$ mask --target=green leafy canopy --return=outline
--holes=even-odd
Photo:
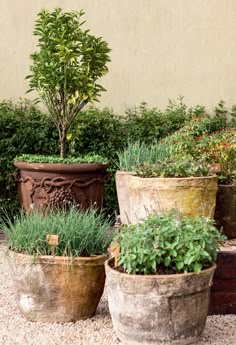
[[[219,242],[225,239],[214,226],[214,220],[207,217],[195,217],[181,216],[180,212],[176,210],[172,210],[163,214],[150,214],[142,223],[135,225],[131,225],[121,230],[114,240],[120,245],[120,253],[118,257],[118,264],[123,266],[124,270],[131,274],[155,274],[160,269],[165,269],[169,270],[173,273],[192,272],[198,273],[205,267],[207,267],[216,260],[217,252],[219,246]]]
[[[89,102],[93,101],[97,101],[100,96],[101,92],[106,90],[96,81],[108,72],[107,64],[110,60],[109,55],[110,50],[106,41],[101,38],[91,35],[89,30],[83,30],[82,27],[85,22],[81,20],[85,12],[62,12],[61,8],[56,8],[52,13],[44,9],[39,12],[35,25],[34,35],[38,37],[38,50],[31,55],[32,65],[30,66],[31,74],[25,78],[29,79],[30,91],[35,90],[39,92],[39,96],[41,100],[46,106],[58,130],[60,139],[61,151],[61,157],[65,156],[64,147],[67,132],[79,111]]]

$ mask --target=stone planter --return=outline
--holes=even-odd
[[[171,275],[133,275],[119,272],[110,267],[113,259],[109,259],[105,264],[108,290],[108,301],[114,329],[119,339],[126,344],[138,345],[139,344],[151,345],[158,344],[166,344],[185,345],[194,343],[198,341],[204,329],[208,312],[209,294],[209,290],[216,265],[208,269],[204,270],[199,274],[192,273]]]
[[[219,185],[216,200],[215,218],[217,226],[219,229],[223,228],[223,233],[229,238],[235,238],[236,236],[236,185]]]
[[[105,274],[104,263],[107,257],[103,256],[70,258],[66,257],[42,256],[34,258],[33,256],[16,253],[9,251],[7,255],[7,261],[15,292],[17,304],[21,313],[27,320],[43,322],[69,322],[92,317],[95,313],[98,304],[103,292],[105,281]]]
[[[106,174],[107,165],[95,163],[67,164],[33,163],[15,161],[14,164],[20,171],[18,175],[18,194],[22,206],[26,211],[32,208],[41,208],[57,206],[61,206],[72,202],[81,207],[86,209],[95,204],[98,209],[102,207],[104,192],[104,185]]]
[[[177,178],[141,178],[133,175],[127,172],[118,171],[116,174],[116,184],[121,220],[122,224],[134,224],[145,217],[151,212],[156,212],[160,213],[171,210],[173,208],[181,209],[184,215],[193,216],[208,216],[213,217],[215,209],[217,186],[217,176],[201,177]]]

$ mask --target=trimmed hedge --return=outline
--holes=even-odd
[[[187,121],[194,116],[207,115],[204,107],[187,108],[181,97],[178,103],[170,102],[164,112],[156,108],[148,108],[144,102],[139,107],[130,109],[122,116],[118,116],[110,109],[99,110],[95,108],[90,108],[80,114],[68,137],[67,148],[70,154],[76,157],[82,154],[93,153],[101,155],[108,159],[110,163],[110,178],[106,184],[106,190],[104,206],[108,215],[118,211],[118,206],[115,188],[114,175],[117,169],[117,151],[124,149],[128,143],[137,141],[150,143],[164,137],[169,133],[179,129]],[[0,103],[0,128],[1,132],[0,139],[0,217],[2,208],[13,213],[17,212],[19,207],[16,190],[16,184],[13,175],[15,169],[13,163],[14,157],[20,154],[29,154],[52,155],[59,154],[58,135],[56,130],[49,117],[28,101],[22,101],[17,104],[7,100]],[[216,116],[212,117],[212,132],[225,126],[225,120],[228,115],[223,106],[215,111]]]

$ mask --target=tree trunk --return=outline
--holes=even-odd
[[[66,135],[65,137],[65,132],[63,129],[60,137],[60,158],[64,159],[65,157],[65,141]]]

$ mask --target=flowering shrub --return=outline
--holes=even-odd
[[[217,174],[219,179],[219,184],[236,184],[236,132],[235,128],[221,128],[217,131],[213,131],[212,121],[208,116],[201,116],[193,117],[187,124],[171,135],[162,140],[163,143],[170,145],[172,154],[175,160],[191,159],[205,161],[206,163],[211,165],[211,172]]]
[[[218,176],[220,184],[236,184],[236,129],[224,129],[220,131],[215,133],[209,136],[205,135],[197,139],[197,154],[209,163],[212,164],[212,172],[215,172]]]

